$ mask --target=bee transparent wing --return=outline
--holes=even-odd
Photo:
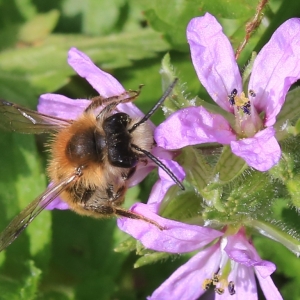
[[[62,119],[38,113],[39,112],[25,108],[13,103],[4,100],[0,100],[0,127],[7,130],[21,132],[21,133],[38,134],[48,132],[56,131],[71,124],[72,121]]]
[[[35,218],[39,213],[43,210],[60,194],[64,191],[69,184],[75,180],[79,176],[75,173],[74,175],[62,181],[57,184],[53,184],[46,189],[44,193],[39,196],[32,202],[18,215],[14,218],[6,228],[0,235],[0,251],[4,250],[8,246],[16,239],[19,235]]]

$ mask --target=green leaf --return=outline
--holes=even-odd
[[[20,13],[26,20],[28,20],[32,18],[36,15],[36,8],[32,2],[31,0],[15,0],[16,6],[17,6]]]
[[[24,271],[24,275],[23,275],[21,280],[17,280],[6,276],[1,276],[0,278],[1,300],[20,300],[18,299],[27,300],[35,299],[38,291],[38,284],[41,279],[41,275],[42,273],[40,269],[35,266],[33,261],[29,260],[24,262],[20,260],[19,263],[23,267]]]
[[[113,293],[117,291],[116,284],[117,278],[121,276],[122,268],[124,261],[129,253],[116,253],[114,250],[119,243],[127,236],[124,233],[120,232],[116,225],[116,219],[102,220],[79,216],[70,211],[53,211],[53,234],[52,259],[49,265],[50,269],[45,281],[48,287],[48,292],[54,292],[59,285],[63,291],[73,290],[78,299],[92,299],[97,295],[101,295],[101,299],[111,299]]]
[[[122,11],[124,8],[126,1],[124,0],[104,0],[100,1],[94,0],[88,0],[79,2],[75,0],[69,0],[63,2],[62,9],[64,15],[69,18],[74,17],[80,15],[82,19],[82,32],[89,35],[103,35],[112,31],[117,24]]]
[[[91,57],[94,62],[101,62],[101,68],[111,68],[122,67],[132,65],[132,60],[139,60],[156,56],[158,51],[164,51],[168,49],[167,43],[162,40],[158,34],[149,29],[145,29],[138,32],[121,34],[102,38],[95,37],[95,38],[78,35],[52,35],[47,38],[42,45],[24,49],[16,49],[0,53],[0,67],[2,71],[0,77],[0,94],[2,97],[11,96],[15,99],[22,99],[25,93],[28,97],[55,90],[63,86],[67,81],[67,77],[74,73],[66,61],[67,57],[67,51],[74,45]]]
[[[38,14],[33,18],[22,26],[20,29],[18,37],[20,42],[23,42],[27,44],[31,44],[35,42],[39,42],[47,37],[52,31],[56,25],[59,17],[59,13],[57,10],[53,10],[49,12],[44,14]]]
[[[246,19],[253,15],[257,4],[257,1],[253,0],[230,0],[225,2],[221,0],[211,1],[206,0],[208,1],[203,1],[204,3],[204,11],[209,11],[211,14],[220,15],[224,18],[233,19],[240,18],[244,18]]]
[[[145,10],[145,15],[153,28],[158,31],[165,33],[167,39],[177,50],[188,51],[188,47],[186,39],[186,29],[189,22],[193,17],[201,16],[206,12],[216,15],[220,18],[224,18],[241,19],[240,23],[244,24],[246,20],[254,14],[257,1],[250,1],[231,0],[225,2],[221,0],[216,1],[202,0],[191,0],[183,1],[179,0],[169,1],[161,1],[157,0],[149,2],[149,9]]]
[[[32,136],[18,134],[6,133],[1,132],[0,139],[0,144],[2,151],[0,159],[1,169],[6,171],[0,173],[0,198],[1,212],[0,223],[2,231],[6,227],[12,218],[22,211],[26,206],[43,192],[46,187],[46,178],[44,173],[41,169],[41,162],[38,156],[35,142]],[[51,219],[49,211],[44,211],[20,236],[6,251],[7,257],[6,263],[7,267],[12,267],[17,263],[14,257],[18,257],[20,259],[28,257],[30,252],[31,256],[38,260],[40,264],[45,265],[49,256],[49,250],[47,247],[51,239]]]

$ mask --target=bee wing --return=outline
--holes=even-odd
[[[15,131],[23,133],[38,134],[48,132],[56,131],[71,124],[72,121],[62,119],[38,113],[39,112],[25,108],[13,103],[2,100],[0,100],[0,112],[1,116],[0,121],[0,127],[1,127],[7,130]]]
[[[46,189],[44,193],[39,196],[24,209],[20,214],[15,217],[0,235],[0,251],[4,250],[8,246],[12,243],[27,226],[34,220],[36,216],[50,204],[57,196],[63,192],[70,183],[79,176],[75,173],[74,175],[56,184],[53,184]]]

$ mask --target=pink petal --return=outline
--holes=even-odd
[[[68,60],[69,65],[82,77],[86,79],[101,96],[105,97],[109,97],[121,94],[125,91],[122,85],[111,75],[103,71],[96,66],[87,55],[75,48],[71,48],[69,51]]]
[[[176,270],[159,288],[155,290],[151,297],[146,298],[149,300],[160,300],[164,299],[181,300],[194,300],[199,298],[206,291],[202,289],[202,284],[205,279],[211,278],[214,273],[218,270],[218,264],[220,260],[221,256],[219,249],[219,244],[215,244],[215,245],[204,250],[200,252],[193,257],[185,264]]]
[[[120,229],[133,236],[134,238],[139,240],[145,247],[153,250],[174,253],[183,253],[193,251],[202,247],[208,244],[215,239],[223,235],[223,233],[210,228],[186,224],[179,222],[163,218],[152,212],[146,204],[138,203],[133,206],[131,210],[157,223],[166,229],[161,230],[157,226],[141,220],[125,218],[118,219],[118,225]]]
[[[122,103],[117,106],[117,109],[122,112],[126,113],[132,117],[135,117],[141,119],[143,116],[144,118],[144,113],[135,105],[133,103],[129,102],[130,103]],[[147,122],[153,126],[153,131],[155,127],[153,123],[149,120]]]
[[[79,99],[75,100],[69,98],[62,95],[47,93],[49,94],[44,94],[40,96],[38,106],[37,108],[38,112],[48,115],[68,120],[75,120],[84,110],[90,103],[91,101],[83,99]]]
[[[283,298],[279,292],[277,288],[272,280],[270,276],[264,278],[258,273],[256,273],[257,278],[260,284],[261,288],[264,293],[265,298],[268,300],[283,300]]]
[[[266,111],[266,126],[271,126],[275,123],[277,114],[278,114],[285,100],[285,97],[291,85],[300,78],[300,20],[295,18],[294,19],[290,19],[281,25],[275,32],[268,43],[262,49],[255,60],[251,77],[249,84],[249,89],[252,89],[256,95],[253,99],[254,104],[259,113],[262,111]]]
[[[266,171],[268,170],[278,163],[281,155],[281,150],[279,145],[275,137],[274,138],[275,132],[274,127],[270,127],[258,132],[253,138],[247,138],[236,141],[231,142],[231,148],[233,153],[238,156],[244,159],[248,165],[260,171]]]
[[[224,249],[230,259],[249,268],[255,268],[256,272],[259,272],[260,275],[264,277],[270,276],[276,269],[276,266],[271,262],[263,260],[260,258],[255,248],[249,242],[244,234],[240,233],[232,236],[228,236],[227,244]]]
[[[173,180],[166,172],[159,168],[158,171],[160,179],[156,182],[151,191],[150,196],[147,203],[151,208],[152,212],[158,213],[161,202],[163,199],[169,188],[175,184]],[[177,162],[170,159],[163,159],[160,157],[172,157],[171,153],[156,146],[154,153],[170,170],[176,177],[181,183],[185,177],[185,171]]]
[[[187,38],[190,45],[191,55],[193,63],[199,79],[201,83],[206,89],[214,101],[226,111],[233,112],[233,108],[229,105],[228,96],[231,93],[233,89],[237,89],[238,93],[242,92],[242,82],[239,70],[235,60],[233,49],[228,39],[222,31],[222,27],[214,17],[207,12],[203,17],[198,17],[191,20],[187,28]]]
[[[190,107],[179,110],[168,117],[167,120],[160,124],[156,129],[154,135],[157,145],[166,149],[179,149],[189,145],[192,145],[210,142],[217,142],[223,144],[228,144],[232,141],[236,141],[236,137],[231,128],[227,120],[223,116],[210,113],[204,108],[200,106],[201,107]]]
[[[154,213],[158,213],[159,211],[160,206],[161,202],[166,194],[169,188],[174,185],[174,182],[169,180],[164,180],[160,179],[156,181],[156,182],[152,188],[147,204],[149,208],[149,210],[153,211]]]
[[[45,209],[50,210],[57,209],[61,210],[65,210],[69,209],[69,207],[67,203],[63,201],[62,201],[60,197],[58,197],[54,199]]]
[[[235,292],[237,292],[233,295],[230,295],[227,288],[224,294],[223,293],[224,297],[223,299],[222,296],[216,296],[215,300],[238,300],[243,299],[252,300],[256,300],[258,299],[257,288],[255,280],[254,272],[253,268],[250,268],[242,265],[238,265],[240,266],[237,266],[237,271],[235,275],[236,276],[232,276],[232,271],[228,278],[228,281],[233,281],[235,285]]]

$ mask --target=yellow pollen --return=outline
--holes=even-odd
[[[214,290],[218,295],[222,295],[224,293],[224,289],[222,288],[215,288]]]
[[[217,285],[215,284],[219,283],[220,277],[220,275],[219,275],[215,273],[215,275],[214,273],[212,279],[213,285]]]
[[[214,273],[210,279],[205,279],[202,284],[202,288],[207,291],[208,290],[212,287],[214,286],[214,290],[216,294],[222,295],[225,291],[225,289],[228,289],[229,295],[233,295],[236,293],[235,289],[235,285],[233,281],[228,282],[227,276],[224,276],[217,273]]]
[[[250,100],[246,97],[244,92],[243,91],[240,95],[236,95],[234,99],[235,100],[235,104],[237,107],[241,107],[248,103],[249,101]]]
[[[203,283],[202,282],[202,286],[203,290],[208,290],[210,287],[212,283],[212,280],[210,279],[205,279]]]

